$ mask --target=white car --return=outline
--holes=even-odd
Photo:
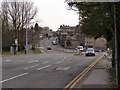
[[[95,56],[95,52],[93,48],[88,48],[85,54],[87,56]]]
[[[57,42],[56,41],[52,41],[53,46],[54,45],[57,45]]]
[[[82,51],[84,50],[83,46],[77,46],[76,50],[77,49],[80,49],[78,50]]]

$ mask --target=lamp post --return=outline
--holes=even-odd
[[[28,25],[27,27],[28,23],[28,22],[27,18],[28,20],[27,15],[27,9],[26,12],[26,45],[25,54],[28,54],[28,38],[27,40],[28,36],[28,30],[27,32]]]
[[[117,33],[116,22],[116,4],[114,4],[114,25],[115,35],[114,33],[115,37],[115,59],[116,73],[116,86],[119,87],[119,67],[118,54],[118,41],[117,37],[118,37]]]
[[[79,25],[78,32],[79,36],[78,34],[79,38],[78,37],[79,40],[79,46],[81,44],[80,41],[80,24],[81,18],[79,13]]]

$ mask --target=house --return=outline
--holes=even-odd
[[[46,35],[51,36],[53,35],[54,31],[52,31],[48,28],[50,27],[43,27],[43,30],[41,30],[41,35],[44,39],[46,36]]]
[[[88,48],[93,48],[99,50],[105,50],[106,48],[106,44],[107,42],[105,38],[103,37],[97,38],[96,41],[93,37],[89,36],[85,36],[85,47]]]
[[[84,45],[84,37],[81,31],[80,30],[79,34],[75,31],[78,31],[76,29],[76,25],[75,27],[66,25],[61,25],[59,29],[58,30],[58,36],[59,44],[64,47],[67,48],[74,48],[74,49],[79,45]],[[79,37],[81,38],[78,38]]]
[[[81,28],[77,25],[76,28],[76,37],[78,42],[78,46],[82,46],[85,47],[85,37],[84,33],[83,33]]]

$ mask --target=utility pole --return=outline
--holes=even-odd
[[[27,10],[26,12],[26,48],[25,53],[28,54],[28,41],[27,37],[29,36],[27,36],[28,34],[27,30],[28,26],[27,28],[28,22],[27,18],[28,20],[27,14]]]
[[[78,34],[79,38],[78,37],[79,41],[78,39],[79,43],[79,46],[81,44],[80,41],[80,20],[81,22],[80,17],[80,13],[79,16],[79,24],[78,28],[79,26],[78,30],[79,28],[78,32],[79,36]]]
[[[2,54],[2,20],[0,20],[0,54]],[[1,15],[0,13],[0,17],[2,17]],[[0,19],[1,19],[2,18],[0,18]]]
[[[115,59],[116,73],[116,86],[119,87],[119,67],[118,54],[118,41],[117,37],[118,37],[117,33],[116,22],[116,2],[114,5],[114,23],[115,37]]]

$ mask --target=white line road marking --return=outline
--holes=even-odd
[[[0,63],[3,62],[9,62],[13,60],[2,60],[4,61],[0,61]]]
[[[57,61],[52,64],[59,64],[65,61]]]
[[[22,74],[21,74],[17,76],[11,77],[13,78],[5,79],[6,80],[0,81],[0,83],[1,83],[14,79],[25,75],[29,73],[24,73]]]
[[[38,62],[38,60],[35,60],[31,61],[27,62],[27,63]]]
[[[70,67],[60,67],[55,70],[63,70],[68,71],[66,70],[70,69]]]
[[[41,70],[48,67],[52,66],[53,65],[49,65],[42,67],[37,69],[37,70]]]
[[[11,61],[13,60],[4,60],[7,62]]]
[[[50,61],[46,61],[44,62],[42,63],[44,64],[49,62]]]
[[[24,68],[25,69],[33,68],[34,67],[40,65],[38,64],[28,67]]]

